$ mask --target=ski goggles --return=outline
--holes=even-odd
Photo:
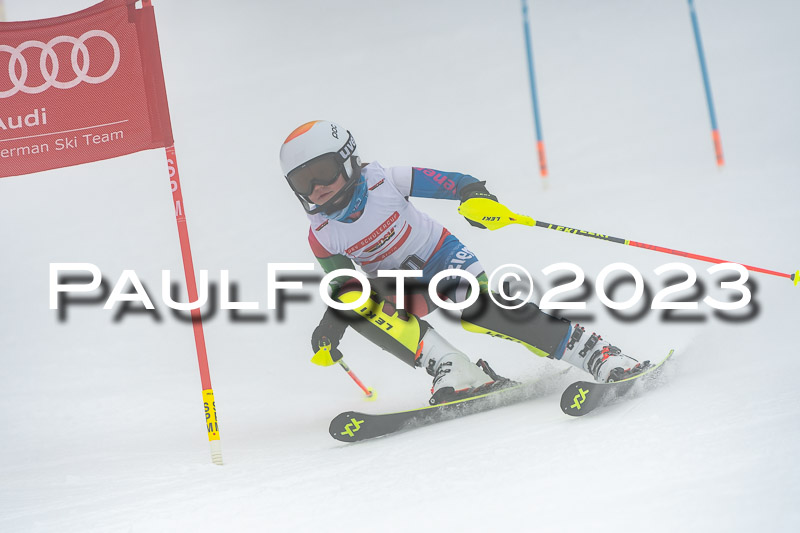
[[[341,174],[346,175],[344,167],[337,153],[328,153],[317,157],[291,171],[286,177],[291,188],[297,193],[305,197],[309,196],[317,185],[321,185],[325,186],[333,184]]]

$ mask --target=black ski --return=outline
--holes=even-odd
[[[543,395],[547,392],[541,380],[533,382],[523,383],[484,394],[451,402],[399,412],[382,414],[371,414],[353,411],[342,412],[330,422],[329,433],[334,439],[345,442],[354,442],[383,436],[400,431],[424,426],[501,407]]]
[[[604,383],[585,381],[579,381],[572,384],[563,392],[560,405],[563,412],[571,416],[582,416],[601,406],[606,405],[629,392],[638,379],[655,377],[662,366],[672,355],[675,350],[670,350],[667,356],[659,364],[647,368],[644,372],[618,382]]]

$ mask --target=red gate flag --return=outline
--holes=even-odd
[[[147,149],[165,147],[189,299],[194,302],[198,301],[197,289],[170,122],[153,7],[149,0],[141,0],[141,8],[136,8],[137,0],[105,0],[86,10],[56,18],[0,24],[0,178],[31,173],[116,157]],[[214,395],[211,384],[200,310],[192,309],[191,315],[200,372],[207,429],[213,463],[222,465],[222,456]]]
[[[60,17],[32,21],[0,23],[0,178],[31,173],[116,157],[147,149],[171,146],[173,141],[153,8],[147,5],[137,10],[135,0],[105,0],[87,9]]]

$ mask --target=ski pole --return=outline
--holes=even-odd
[[[672,249],[621,238],[564,226],[530,219],[534,224],[530,224],[524,220],[525,216],[519,223],[520,223],[567,233],[579,235],[650,250],[684,257],[717,264],[733,262],[692,253]],[[784,273],[753,266],[741,264],[743,267],[750,271],[782,277],[790,279],[796,287],[800,278],[800,269],[792,274]]]
[[[330,343],[321,343],[319,349],[312,358],[311,362],[320,366],[331,366],[336,363],[338,363],[348,375],[365,394],[368,399],[374,399],[376,395],[374,389],[366,387],[363,383],[349,367],[341,357],[338,361],[334,361],[331,352],[331,347]]]
[[[352,371],[343,359],[339,359],[338,363],[352,379],[365,394],[368,399],[374,399],[375,393],[373,389],[366,387],[363,383]]]
[[[471,198],[462,203],[458,208],[458,213],[470,220],[481,224],[490,230],[495,230],[510,224],[516,224],[539,227],[567,233],[585,236],[602,240],[646,249],[713,263],[733,263],[728,261],[639,242],[631,240],[535,220],[528,216],[515,213],[505,206],[488,198]],[[800,269],[793,274],[783,273],[739,263],[748,270],[790,279],[796,287],[800,279]]]

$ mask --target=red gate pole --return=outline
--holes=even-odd
[[[201,380],[207,431],[211,450],[212,463],[223,465],[220,437],[213,392],[210,375],[200,309],[191,309],[192,322]],[[188,302],[197,302],[198,294],[182,195],[175,149],[173,144],[165,149],[173,198],[188,295]]]

